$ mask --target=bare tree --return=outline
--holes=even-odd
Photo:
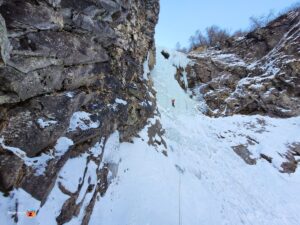
[[[246,35],[247,33],[248,32],[240,29],[238,30],[237,30],[231,35],[234,37],[242,37]]]
[[[215,25],[212,26],[207,28],[206,27],[207,38],[210,46],[213,46],[220,45],[227,40],[230,36],[228,32],[224,29],[222,29],[219,27]]]
[[[228,32],[226,30],[214,25],[215,26],[213,26],[206,28],[204,35],[201,31],[197,30],[194,35],[191,36],[189,40],[190,42],[190,49],[194,49],[200,47],[209,47],[219,45],[222,43],[224,43],[230,36]]]
[[[181,47],[181,46],[180,42],[177,42],[175,46],[175,50],[180,52],[187,53],[188,51],[188,49],[184,47]]]
[[[191,49],[195,48],[198,44],[197,38],[196,33],[197,35],[197,30],[194,36],[193,34],[189,39],[190,47]]]
[[[188,49],[181,48],[180,43],[176,44],[176,49],[180,49],[180,51],[188,51],[193,50],[200,47],[215,47],[220,48],[228,46],[231,40],[230,39],[234,37],[241,37],[245,36],[248,32],[265,26],[277,17],[286,13],[292,10],[300,10],[300,2],[294,4],[283,11],[277,15],[271,10],[268,14],[260,16],[254,16],[250,17],[250,25],[249,29],[245,30],[238,30],[231,34],[225,29],[223,29],[215,25],[206,28],[203,33],[198,29],[189,39],[190,45]]]
[[[254,30],[265,26],[276,17],[273,10],[272,10],[266,15],[258,16],[254,16],[250,17],[250,30],[252,31]]]
[[[209,41],[207,37],[207,36],[204,35],[200,32],[199,32],[197,37],[198,41],[198,45],[201,46],[208,46],[209,45]]]

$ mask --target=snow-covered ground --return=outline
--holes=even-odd
[[[134,139],[132,143],[119,143],[118,131],[111,135],[104,150],[104,163],[118,164],[118,172],[115,178],[116,167],[110,171],[111,183],[105,195],[97,200],[90,221],[89,225],[237,225],[242,224],[251,225],[300,225],[300,171],[290,175],[279,172],[280,166],[285,159],[278,154],[286,152],[288,146],[296,142],[300,142],[300,118],[280,119],[258,116],[235,116],[223,118],[210,118],[205,116],[198,110],[202,108],[203,103],[195,101],[188,96],[174,78],[175,70],[173,64],[184,66],[188,60],[184,54],[170,51],[171,55],[168,61],[160,53],[161,49],[158,48],[157,64],[151,74],[157,94],[158,108],[161,116],[150,120],[153,124],[155,119],[159,119],[166,132],[164,138],[167,144],[167,156],[153,146],[148,145],[147,126],[140,132],[139,137]],[[86,167],[92,182],[96,182],[96,166],[93,162],[87,163],[87,154],[80,157],[69,160],[60,172],[58,181],[72,191],[76,190],[78,180],[83,179],[83,172]],[[55,185],[46,203],[40,210],[36,218],[31,220],[19,215],[19,225],[56,225],[55,219],[63,203],[68,198]],[[7,214],[7,210],[13,210],[12,200],[18,197],[21,210],[39,208],[39,202],[31,198],[23,190],[15,190],[9,198],[0,197],[0,218],[5,225],[12,224]],[[256,165],[247,165],[231,148],[240,144],[249,144],[249,150],[257,161]],[[81,209],[78,218],[74,217],[68,224],[80,225],[83,217]],[[102,143],[100,139],[95,147],[89,151],[94,155],[99,155]],[[272,164],[258,158],[261,152],[273,158]],[[88,195],[83,203],[84,207],[90,199]],[[81,115],[77,121],[74,126],[80,125]],[[176,99],[174,108],[171,104],[171,99]],[[121,104],[127,104],[121,100],[115,100]],[[249,140],[253,141],[250,146]]]
[[[237,116],[215,119],[204,116],[198,111],[198,103],[193,101],[180,87],[174,78],[175,70],[173,64],[185,63],[185,58],[181,53],[172,52],[169,61],[162,57],[158,48],[157,65],[152,72],[152,76],[157,93],[158,107],[161,114],[161,122],[166,132],[165,137],[168,147],[168,158],[157,151],[140,138],[136,138],[133,144],[125,143],[120,145],[119,153],[121,159],[118,176],[110,186],[106,194],[96,205],[90,223],[94,225],[99,224],[114,225],[118,224],[139,225],[156,225],[160,224],[169,225],[181,224],[190,225],[236,225],[240,224],[293,225],[299,225],[300,197],[300,175],[299,170],[290,175],[280,173],[278,169],[279,161],[285,161],[277,152],[285,152],[289,143],[300,141],[300,118],[282,119],[275,119],[259,116]],[[264,160],[258,160],[256,165],[252,166],[247,164],[232,150],[232,146],[247,143],[247,136],[254,140],[255,144],[249,147],[254,159],[262,152],[274,158],[275,163],[271,164]],[[171,105],[171,98],[176,98],[175,109]],[[141,136],[147,141],[146,132],[141,131]]]

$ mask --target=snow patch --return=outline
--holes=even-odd
[[[37,121],[37,122],[39,126],[39,127],[43,129],[52,125],[58,124],[57,123],[57,121],[51,120],[47,120],[49,121],[42,119],[44,118],[39,118]]]
[[[119,132],[117,131],[116,131],[112,134],[111,134],[106,143],[103,157],[103,163],[118,164],[120,160],[120,157],[118,153],[119,152],[120,142]]]
[[[115,103],[125,105],[129,104],[127,102],[127,101],[124,100],[119,98],[116,98],[115,101]]]
[[[147,58],[143,64],[143,71],[144,69],[143,78],[144,80],[148,80],[148,75],[150,74],[149,63],[149,51],[147,57]]]
[[[58,157],[62,156],[69,150],[70,146],[74,145],[74,143],[71,139],[64,137],[62,137],[58,139],[56,144],[54,148],[55,148],[55,156]]]
[[[90,153],[95,157],[97,158],[98,157],[101,155],[104,145],[105,138],[103,137],[102,137],[100,142],[98,142],[90,149]]]
[[[82,179],[83,175],[83,170],[84,172],[87,163],[86,159],[87,155],[82,155],[81,157],[69,159],[61,170],[59,174],[60,174],[60,176],[59,180],[64,187],[69,191],[73,193],[77,192],[78,187],[79,182],[80,184],[80,179]]]
[[[75,94],[74,92],[66,92],[65,95],[70,98],[73,98]]]
[[[29,211],[37,211],[40,207],[40,201],[39,201],[34,198],[29,194],[22,189],[20,188],[12,191],[10,193],[7,197],[4,197],[3,194],[0,194],[0,212],[1,224],[6,225],[14,225],[16,224],[13,219],[12,216],[16,215],[17,213],[18,219],[18,225],[36,225],[37,223],[38,222],[34,219],[26,217],[26,212]],[[16,204],[18,204],[17,211],[16,208]]]
[[[97,128],[100,126],[100,122],[98,121],[92,121],[90,117],[92,114],[82,111],[78,111],[73,114],[70,120],[70,124],[68,130],[68,132],[74,131],[78,129],[82,130],[86,130],[90,129]]]

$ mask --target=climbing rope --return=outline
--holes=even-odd
[[[181,174],[179,171],[179,178],[178,193],[179,191],[178,197],[179,195],[178,202],[178,210],[179,210],[178,214],[179,218],[178,217],[179,221],[179,225],[182,225],[181,209]]]

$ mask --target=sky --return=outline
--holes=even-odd
[[[213,25],[217,25],[232,32],[239,29],[245,29],[249,27],[249,18],[252,16],[260,16],[268,14],[272,10],[277,13],[296,3],[300,3],[300,0],[160,0],[160,5],[161,5],[159,22],[156,28],[156,45],[165,47],[174,48],[177,42],[180,42],[181,46],[188,46],[188,41],[190,36],[195,33],[196,30],[204,31],[206,27]]]

